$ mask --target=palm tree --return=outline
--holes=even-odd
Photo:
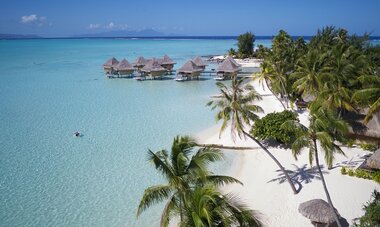
[[[299,60],[296,67],[296,71],[291,76],[297,80],[293,85],[293,88],[305,96],[309,95],[314,96],[319,92],[322,86],[320,80],[324,73],[324,56],[319,53],[319,52],[315,50],[311,50],[303,57]]]
[[[168,226],[171,217],[179,214],[182,222],[183,214],[184,200],[188,191],[197,186],[200,186],[207,183],[217,185],[222,185],[230,183],[242,183],[233,177],[225,176],[213,175],[208,171],[207,166],[210,162],[218,161],[223,159],[223,155],[218,149],[208,148],[201,148],[191,156],[193,149],[196,145],[195,141],[191,138],[187,136],[180,137],[178,136],[174,138],[170,154],[167,150],[161,150],[156,152],[148,151],[149,159],[154,165],[157,170],[165,176],[167,183],[149,187],[145,190],[137,211],[137,217],[146,209],[152,205],[165,200],[167,201],[161,216],[161,226]]]
[[[284,104],[275,93],[271,88],[275,83],[276,82],[274,76],[274,70],[272,66],[268,61],[264,61],[260,66],[261,70],[261,72],[254,74],[253,75],[253,79],[256,80],[256,78],[265,90],[264,81],[266,85],[271,92],[281,104],[283,107],[285,111],[286,109],[286,108]],[[268,80],[271,83],[269,84],[268,85]]]
[[[327,64],[326,70],[328,71],[327,75],[324,79],[324,84],[319,98],[324,101],[325,105],[333,109],[338,110],[340,115],[342,110],[355,111],[352,100],[351,101],[352,93],[352,88],[351,90],[349,82],[352,78],[356,77],[355,72],[355,65],[353,62],[361,62],[361,55],[357,55],[353,49],[345,45],[338,45],[331,49],[331,55]]]
[[[319,162],[319,155],[317,141],[318,141],[324,153],[325,160],[329,168],[331,169],[334,158],[335,153],[345,154],[334,141],[334,139],[342,137],[347,131],[347,126],[345,122],[337,117],[334,110],[326,108],[322,108],[319,103],[314,103],[311,105],[310,124],[308,128],[297,121],[287,121],[281,126],[289,130],[294,130],[297,134],[297,138],[292,145],[292,151],[296,160],[303,148],[309,148],[309,159],[310,165],[315,160],[328,202],[335,215],[335,219],[338,225],[341,227],[338,216],[336,213],[329,193],[326,184]]]
[[[223,133],[229,123],[231,126],[231,136],[234,141],[237,135],[241,138],[247,136],[258,144],[272,159],[279,167],[283,172],[287,179],[294,193],[297,194],[297,191],[289,176],[282,165],[264,145],[246,131],[246,125],[250,125],[254,121],[259,118],[256,113],[263,111],[261,107],[253,104],[253,101],[261,99],[260,95],[255,91],[252,85],[248,84],[247,83],[243,88],[244,78],[240,79],[234,78],[230,88],[220,82],[216,83],[221,92],[220,97],[216,100],[209,101],[207,105],[212,107],[212,109],[219,108],[219,110],[216,116],[217,121],[223,120],[219,136]]]
[[[356,91],[353,96],[353,99],[356,100],[361,101],[365,103],[370,103],[370,106],[367,114],[365,118],[364,119],[364,123],[366,124],[371,120],[373,115],[377,112],[380,111],[380,88],[378,87],[370,87],[372,88],[367,88],[360,90]]]
[[[208,226],[261,226],[258,215],[257,213],[247,208],[236,196],[224,195],[218,191],[216,189],[213,185],[206,185],[203,187],[199,187],[187,194],[185,201],[184,216],[181,226],[193,226],[195,227]]]

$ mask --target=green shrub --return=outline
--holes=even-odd
[[[350,176],[354,176],[354,171],[351,169],[348,170],[348,175]]]
[[[347,173],[347,171],[345,167],[343,167],[345,166],[341,167],[341,173],[342,175],[346,175]]]
[[[378,171],[373,175],[372,179],[379,184],[380,184],[380,171]]]
[[[360,217],[358,222],[354,224],[354,226],[363,227],[372,227],[380,226],[380,193],[375,190],[372,194],[372,199],[364,205],[363,209],[366,213],[361,217]]]
[[[294,141],[295,137],[295,132],[291,130],[281,127],[283,123],[289,120],[294,120],[298,121],[297,114],[288,110],[281,112],[277,112],[268,114],[264,117],[256,121],[255,122],[253,128],[251,132],[255,137],[262,140],[267,139],[273,139],[280,143],[285,144],[290,144]]]
[[[376,145],[368,143],[362,142],[361,141],[360,146],[361,148],[365,150],[373,152],[376,151],[377,148]]]

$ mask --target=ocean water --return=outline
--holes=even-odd
[[[107,59],[113,56],[119,59],[126,57],[130,62],[140,55],[147,57],[161,57],[166,53],[177,62],[176,68],[195,55],[222,54],[235,45],[236,40],[171,40],[85,39],[71,40],[53,39],[51,40],[0,40],[0,205],[0,226],[158,226],[162,205],[155,206],[143,213],[140,218],[136,219],[136,208],[145,188],[159,183],[163,180],[147,160],[147,148],[155,151],[165,148],[169,149],[174,136],[187,134],[192,135],[214,124],[214,113],[205,106],[210,96],[217,93],[215,81],[206,77],[205,80],[180,83],[170,80],[160,80],[139,82],[132,79],[105,79],[101,66]],[[77,130],[83,133],[83,137],[77,138],[72,135]]]

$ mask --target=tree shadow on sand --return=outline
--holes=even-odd
[[[293,182],[298,185],[298,187],[297,192],[301,191],[302,187],[303,187],[302,184],[307,184],[311,182],[313,181],[311,180],[318,180],[322,179],[320,178],[317,166],[313,166],[309,168],[307,168],[307,164],[304,164],[304,165],[300,167],[294,164],[291,165],[293,165],[295,170],[286,170],[286,171]],[[281,170],[277,170],[275,171],[279,173],[277,178],[271,179],[273,180],[268,181],[268,183],[273,182],[283,183],[287,180],[285,175],[284,174]],[[323,170],[325,166],[321,165],[320,166],[321,170],[323,174],[328,174],[328,172]]]

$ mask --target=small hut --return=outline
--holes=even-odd
[[[114,68],[119,64],[119,61],[115,58],[113,57],[110,59],[105,63],[103,65],[104,70],[106,74],[113,74],[115,70]]]
[[[198,77],[198,79],[200,74],[203,70],[203,69],[197,66],[195,62],[192,60],[188,60],[183,66],[177,70],[177,77],[186,78],[186,79],[191,78]]]
[[[133,64],[133,68],[134,66],[137,70],[141,70],[147,63],[149,61],[142,56],[140,56],[140,58],[139,56]]]
[[[217,77],[223,78],[223,79],[227,78],[231,78],[236,77],[238,72],[241,71],[241,67],[232,57],[228,56],[221,64],[216,70],[217,74]]]
[[[116,69],[119,75],[132,75],[135,69],[126,59],[122,59],[124,60],[120,61],[118,65],[116,65],[115,69]]]
[[[197,56],[197,57],[193,59],[193,61],[198,67],[203,69],[203,70],[205,69],[207,65],[203,60],[201,57]]]
[[[154,58],[153,59],[148,61],[145,66],[141,69],[141,72],[144,74],[149,75],[154,79],[157,77],[163,78],[162,77],[167,71],[166,69],[162,67],[158,61]]]
[[[380,170],[380,149],[378,149],[375,153],[370,156],[366,161],[366,165],[372,169],[375,169]]]
[[[298,210],[302,215],[311,220],[312,224],[314,224],[314,226],[327,226],[335,222],[335,215],[329,204],[325,201],[321,199],[314,199],[300,204]],[[339,218],[339,215],[336,210],[337,209],[334,209],[338,216]]]
[[[164,55],[163,58],[158,60],[158,61],[161,66],[169,71],[171,71],[176,63],[176,62],[173,61],[168,55]]]

